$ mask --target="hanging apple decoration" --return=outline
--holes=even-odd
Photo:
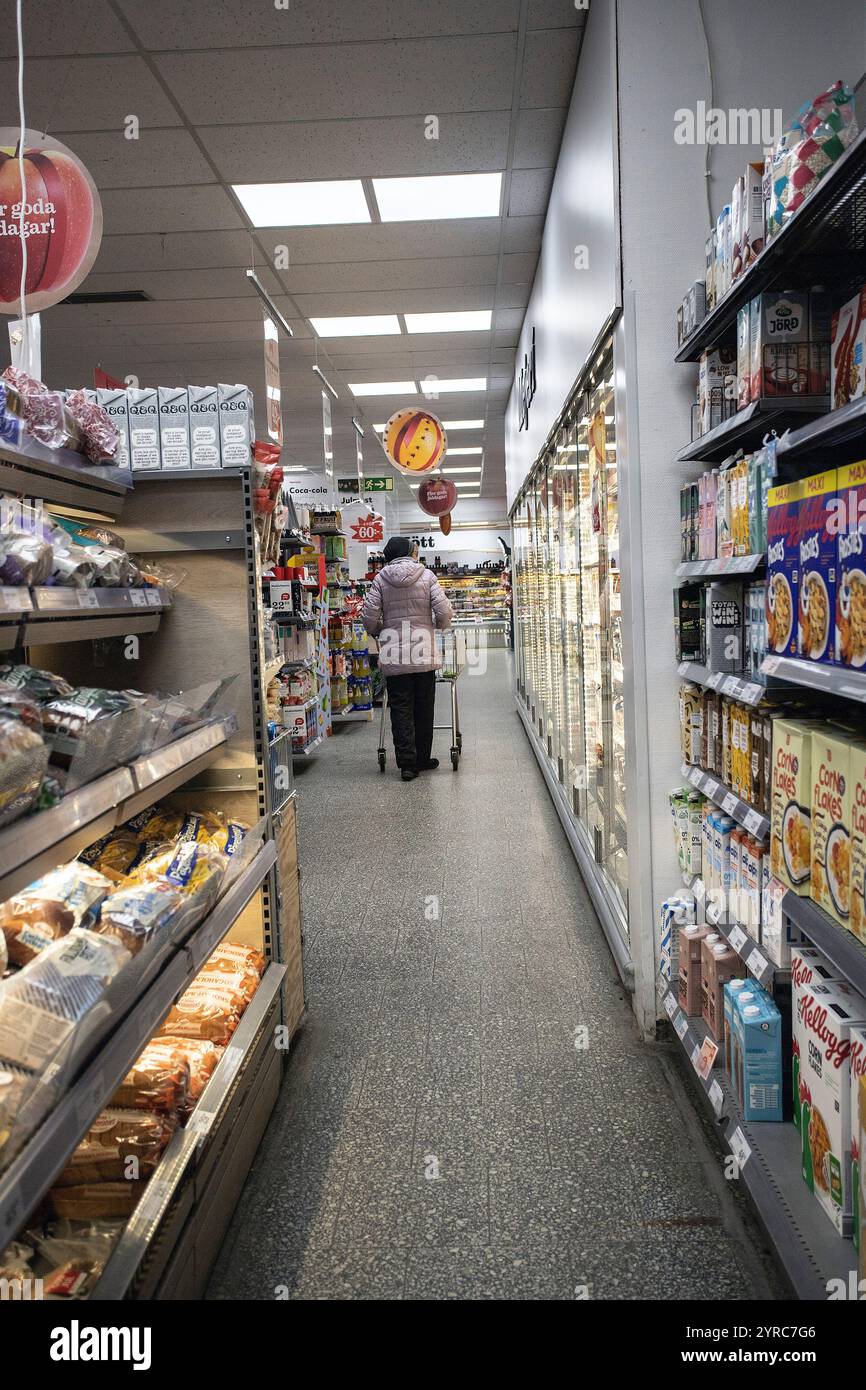
[[[452,512],[458,497],[456,485],[449,479],[437,477],[423,481],[420,485],[418,492],[418,503],[422,510],[429,515],[439,517]]]
[[[25,299],[27,312],[36,313],[68,297],[89,273],[101,243],[103,221],[100,197],[92,178],[73,152],[57,140],[26,130],[23,153],[24,191],[23,221],[27,252]],[[0,128],[0,312],[15,316],[21,315],[20,286],[23,261],[21,239],[21,172],[19,164],[19,129]]]

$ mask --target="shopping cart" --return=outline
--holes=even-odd
[[[449,723],[434,724],[434,730],[450,730],[451,736],[450,757],[453,771],[457,772],[462,751],[462,735],[460,729],[457,690],[457,681],[463,668],[465,655],[465,636],[458,643],[458,635],[453,630],[436,634],[442,664],[437,669],[436,684],[450,686],[451,719]],[[378,753],[379,770],[384,773],[387,759],[385,741],[386,720],[388,703],[387,694],[387,685],[383,682],[382,705]]]

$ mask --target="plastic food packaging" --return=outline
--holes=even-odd
[[[185,910],[185,896],[183,890],[162,878],[126,887],[106,898],[102,905],[97,931],[120,941],[135,956],[154,936],[166,930],[183,917]]]
[[[814,190],[820,180],[857,137],[858,131],[853,91],[841,81],[837,81],[825,92],[803,105],[781,138],[771,160],[771,182],[767,232],[768,238],[775,235]]]
[[[78,423],[65,406],[60,393],[49,390],[45,384],[10,366],[2,374],[4,380],[15,388],[20,398],[22,415],[28,432],[35,438],[50,448],[66,448],[81,452],[84,445],[84,438]]]
[[[124,1219],[131,1216],[147,1187],[147,1181],[122,1180],[115,1182],[105,1182],[54,1188],[48,1195],[48,1200],[55,1216],[77,1220],[108,1219]]]
[[[261,954],[253,949],[228,943],[217,947],[204,965],[197,979],[203,982],[207,976],[215,976],[223,986],[231,989],[249,1003],[258,988],[265,962]]]
[[[135,1181],[151,1176],[174,1131],[176,1121],[170,1116],[135,1110],[108,1108],[99,1115],[84,1138],[78,1145],[55,1181],[54,1188],[73,1188],[83,1184],[122,1181]]]
[[[224,986],[216,976],[203,977],[199,976],[175,1004],[161,1028],[161,1036],[203,1039],[223,1045],[229,1042],[240,1021],[245,1003],[243,996],[230,986]]]
[[[144,749],[151,746],[157,718],[147,697],[133,691],[119,691],[80,687],[61,699],[51,700],[43,707],[43,724],[53,772],[70,792],[112,768],[131,761]]]
[[[0,826],[11,823],[31,808],[36,801],[48,763],[48,749],[41,735],[18,720],[0,715]]]
[[[122,536],[100,523],[93,521],[86,522],[69,517],[52,514],[51,518],[57,529],[63,531],[70,542],[83,546],[96,545],[110,549],[125,550],[125,542]]]
[[[74,1226],[66,1220],[51,1224],[47,1234],[33,1234],[32,1238],[42,1261],[50,1266],[48,1272],[41,1276],[43,1296],[46,1300],[63,1300],[89,1297],[108,1261],[121,1230],[118,1224],[92,1222],[85,1227]]]
[[[14,1285],[22,1281],[35,1279],[35,1275],[30,1263],[34,1253],[31,1248],[18,1241],[13,1241],[6,1249],[0,1252],[0,1280]]]
[[[155,1041],[171,1046],[176,1056],[185,1060],[189,1070],[189,1086],[186,1100],[180,1112],[185,1116],[195,1107],[212,1076],[224,1052],[224,1047],[204,1039],[170,1037]]]
[[[73,687],[62,677],[30,666],[6,664],[0,666],[0,682],[28,696],[40,705],[44,704],[52,700],[68,697],[73,693]]]
[[[145,882],[156,879],[163,879],[195,902],[198,917],[204,916],[216,900],[225,869],[225,859],[214,846],[196,841],[188,841],[159,850],[146,858],[129,874],[133,882]]]
[[[75,927],[90,927],[95,922],[101,902],[111,891],[112,885],[109,879],[76,861],[56,869],[0,905],[0,929],[6,942],[10,962],[24,966],[49,945]]]
[[[149,848],[132,835],[120,831],[111,833],[84,850],[79,857],[79,862],[94,868],[114,883],[123,883],[133,868],[148,852]]]
[[[53,553],[51,543],[36,532],[13,527],[0,532],[0,585],[16,587],[44,584],[52,572]]]
[[[66,407],[81,429],[86,456],[93,463],[111,465],[115,463],[119,440],[118,429],[105,409],[87,396],[83,390],[70,391],[66,397]]]
[[[129,1070],[111,1100],[111,1107],[159,1112],[169,1114],[184,1112],[190,1105],[193,1060],[199,1071],[203,1063],[192,1050],[192,1044],[184,1044],[179,1039],[157,1038],[150,1041]],[[204,1048],[210,1044],[197,1044]]]
[[[4,717],[18,720],[27,727],[41,735],[42,729],[41,713],[36,701],[23,691],[0,681],[0,717]]]

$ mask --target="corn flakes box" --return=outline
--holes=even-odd
[[[834,511],[834,526],[837,549],[837,587],[835,621],[835,663],[858,669],[866,666],[866,459],[837,469],[837,502]]]
[[[835,522],[837,490],[837,470],[830,469],[800,481],[799,524],[798,653],[801,659],[831,664],[835,661],[835,626],[837,579],[837,539]]]
[[[849,754],[850,810],[850,911],[847,926],[866,945],[866,743],[857,740],[851,746]]]
[[[767,534],[767,620],[768,652],[796,658],[798,652],[798,611],[800,564],[800,505],[802,493],[802,482],[791,482],[771,488],[768,495]]]
[[[785,719],[773,720],[771,815],[771,875],[800,896],[809,896],[811,872],[812,744],[812,730],[825,727],[821,721]]]
[[[850,866],[852,781],[850,772],[852,747],[857,742],[853,736],[828,724],[812,731],[811,764],[812,793],[811,810],[811,898],[841,926],[848,928],[850,917]],[[861,746],[866,757],[866,745]]]

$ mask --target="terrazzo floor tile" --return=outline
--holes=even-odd
[[[408,1255],[403,1300],[459,1301],[504,1300],[570,1300],[574,1298],[569,1261],[552,1261],[545,1255],[531,1255],[521,1246],[512,1249],[496,1246],[484,1248],[460,1246],[410,1251]]]

